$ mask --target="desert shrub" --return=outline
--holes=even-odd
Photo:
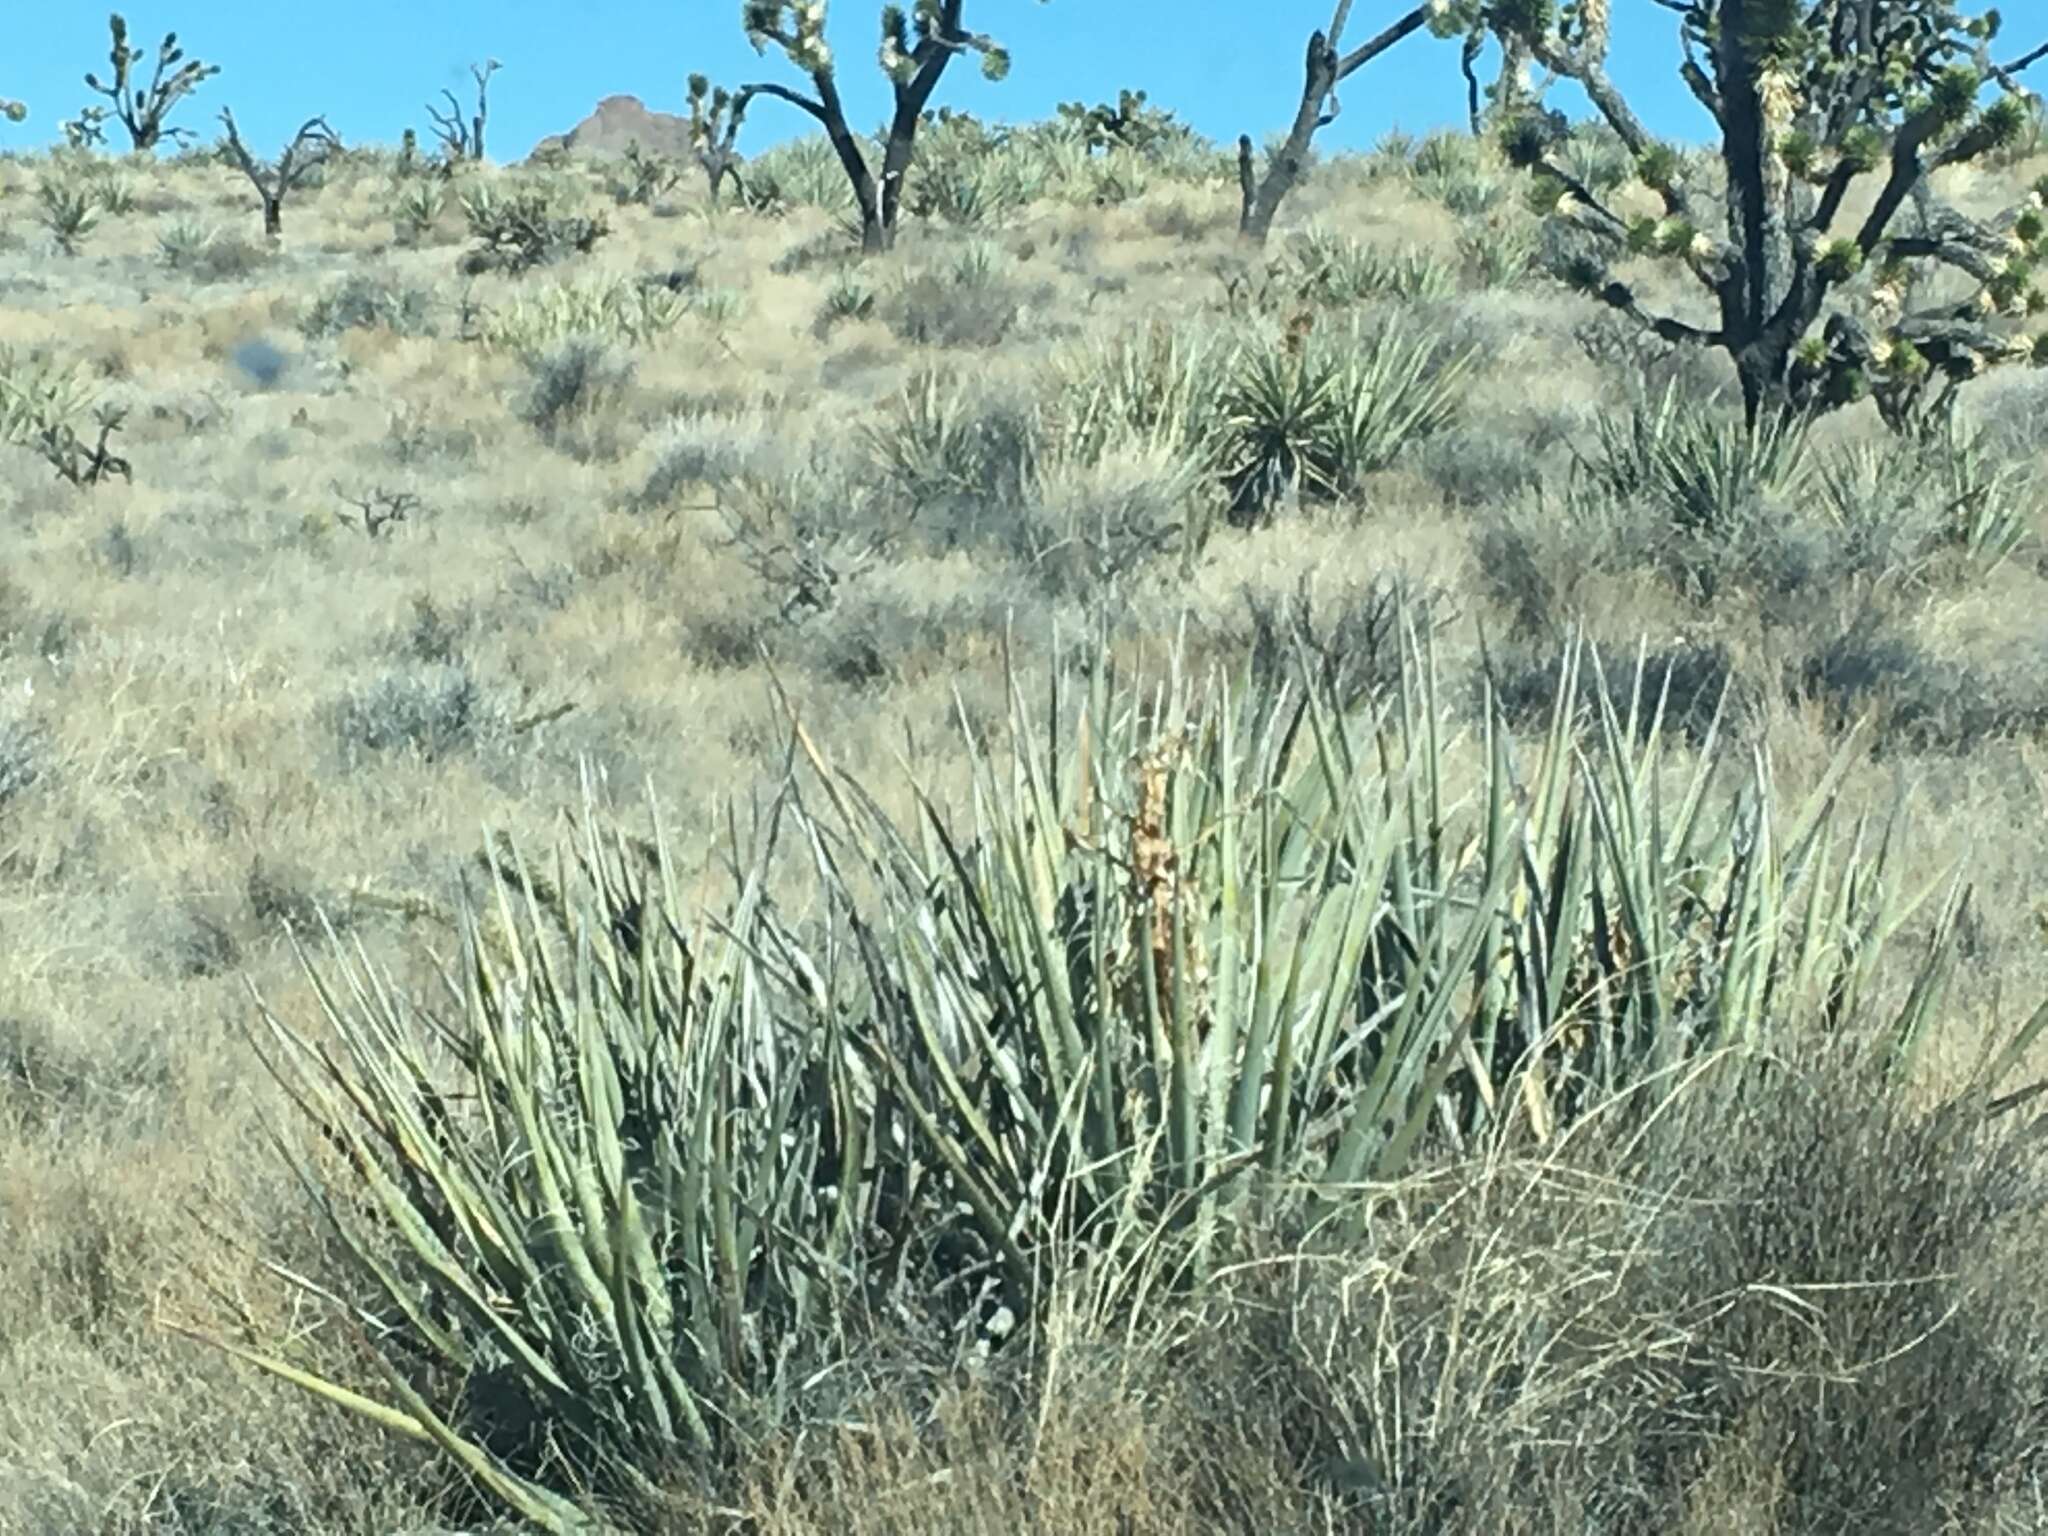
[[[1083,462],[1040,461],[1019,509],[998,513],[1010,555],[1050,597],[1095,593],[1111,587],[1126,587],[1157,560],[1172,559],[1183,575],[1190,571],[1206,543],[1217,516],[1215,487],[1206,482],[1199,465],[1161,449],[1127,445]]]
[[[1820,700],[1837,729],[1871,715],[1880,748],[1961,756],[1978,751],[1989,741],[2037,738],[2048,732],[2048,635],[2036,634],[1990,663],[1938,656],[1893,614],[1876,605],[1864,605],[1787,665],[1786,685],[1792,693]]]
[[[766,418],[757,411],[738,415],[712,410],[698,410],[675,414],[652,437],[653,462],[638,492],[637,501],[642,508],[673,507],[684,490],[693,486],[721,487],[734,483],[747,474],[770,468],[778,444]]]
[[[1809,1066],[1729,1063],[1679,1092],[1647,1091],[1660,1115],[1617,1114],[1553,1155],[1485,1159],[1404,1180],[1380,1209],[1370,1261],[1270,1241],[1265,1258],[1204,1293],[1168,1347],[1132,1369],[1169,1403],[1152,1421],[1207,1444],[1266,1505],[1239,1528],[1333,1528],[1490,1532],[1869,1531],[1992,1530],[2002,1503],[2039,1485],[2047,1339],[2018,1277],[2039,1261],[2040,1157],[2007,1131],[1972,1132],[1869,1092],[1838,1050],[1822,1046]],[[1218,1499],[1230,1494],[1195,1468],[1190,1485]]]
[[[572,333],[561,340],[521,354],[530,380],[522,417],[550,439],[566,425],[590,421],[619,403],[636,370],[633,359],[600,336]]]
[[[461,270],[472,275],[492,271],[518,274],[577,255],[586,255],[610,232],[606,219],[568,211],[563,193],[553,185],[524,185],[504,190],[488,181],[475,181],[462,192],[462,207],[471,234],[478,244],[462,258]]]
[[[265,269],[274,261],[274,252],[265,244],[236,233],[218,232],[209,237],[180,269],[201,282],[230,281],[248,277]]]
[[[1652,1287],[1724,1299],[1696,1325],[1696,1356],[1675,1369],[1687,1427],[1664,1449],[1644,1437],[1645,1462],[1681,1476],[1720,1456],[1763,1460],[1780,1529],[1852,1528],[1901,1533],[1942,1528],[1981,1529],[2000,1498],[2048,1474],[2042,1448],[2048,1410],[2048,1332],[2003,1277],[2039,1253],[2038,1219],[2048,1193],[2039,1157],[2017,1123],[1982,1127],[1869,1093],[1838,1046],[1809,1042],[1802,1067],[1766,1057],[1649,1133],[1641,1149],[1683,1196],[1666,1209],[1667,1239],[1645,1278]]]
[[[1248,676],[1277,681],[1293,675],[1306,658],[1316,685],[1347,708],[1356,708],[1398,681],[1409,627],[1427,634],[1447,622],[1452,606],[1444,590],[1421,583],[1403,571],[1380,572],[1367,581],[1348,584],[1318,596],[1310,574],[1304,571],[1291,592],[1263,593],[1241,588],[1242,608],[1236,622],[1226,621],[1212,638],[1243,657]]]
[[[365,686],[344,696],[334,709],[334,729],[351,764],[365,755],[397,751],[416,752],[430,761],[470,746],[485,723],[486,712],[479,687],[466,669],[458,665],[428,664],[387,671]]]
[[[41,734],[29,721],[11,711],[0,714],[0,811],[32,787],[42,776],[45,744]]]
[[[367,274],[350,274],[313,300],[299,319],[299,331],[309,339],[332,337],[351,328],[384,328],[401,335],[434,335],[433,302],[430,292]]]
[[[778,255],[770,264],[770,270],[778,275],[792,275],[820,267],[845,267],[858,260],[860,252],[858,241],[849,239],[841,230],[832,229],[807,238]]]
[[[943,264],[929,264],[911,273],[878,303],[876,314],[899,338],[917,345],[949,350],[992,347],[1011,334],[1030,291],[1009,274],[1006,261],[992,245],[977,242],[964,248]]]
[[[772,608],[773,625],[799,625],[839,608],[851,585],[887,562],[903,547],[923,509],[904,500],[893,488],[859,472],[858,463],[829,442],[814,440],[795,453],[778,449],[748,457],[740,469],[717,482],[717,510],[726,525],[728,546],[759,581]]]
[[[1463,508],[1489,508],[1508,503],[1541,485],[1552,467],[1546,463],[1544,441],[1550,430],[1549,423],[1538,419],[1524,424],[1495,419],[1484,425],[1455,425],[1426,438],[1411,457],[1416,470],[1440,489],[1449,503]]]
[[[1716,730],[1729,728],[1760,702],[1754,681],[1738,678],[1734,655],[1719,641],[1681,640],[1658,647],[1621,647],[1590,642],[1585,655],[1591,671],[1587,694],[1602,698],[1618,718],[1628,719],[1641,691],[1658,707],[1635,711],[1633,739],[1644,741],[1652,728],[1674,732],[1696,747],[1708,744]],[[1557,695],[1565,663],[1548,640],[1533,644],[1512,642],[1492,650],[1475,679],[1475,706],[1493,703],[1511,721],[1526,727],[1544,719]]]

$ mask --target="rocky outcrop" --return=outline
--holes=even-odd
[[[546,136],[536,144],[529,160],[557,148],[577,158],[614,159],[623,155],[628,145],[637,142],[644,154],[682,158],[689,152],[689,117],[670,113],[651,111],[634,95],[613,95],[602,100],[591,115],[564,134]]]

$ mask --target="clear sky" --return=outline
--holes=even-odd
[[[471,103],[470,63],[497,57],[486,143],[492,160],[523,159],[538,138],[573,127],[607,94],[635,94],[653,109],[685,112],[685,76],[699,70],[724,86],[758,80],[806,85],[774,48],[757,58],[741,33],[738,0],[145,0],[121,8],[150,69],[165,29],[174,27],[187,54],[223,68],[171,115],[206,142],[219,134],[218,110],[227,105],[256,152],[273,155],[304,118],[323,113],[345,142],[395,142],[408,125],[433,144],[427,101],[445,109],[442,87]],[[1010,46],[1015,63],[1007,81],[989,84],[966,59],[950,68],[934,99],[992,120],[1026,121],[1050,116],[1060,100],[1113,101],[1119,88],[1147,89],[1150,99],[1219,142],[1285,131],[1300,92],[1306,37],[1330,19],[1331,0],[968,0],[966,23]],[[0,120],[0,147],[28,148],[60,141],[59,123],[97,100],[81,81],[87,70],[108,78],[108,7],[85,0],[0,0],[0,96],[25,101],[32,115],[18,126]],[[1315,142],[1326,150],[1367,148],[1392,126],[1415,132],[1464,123],[1458,44],[1414,34],[1359,71],[1339,93],[1344,112]],[[1677,79],[1677,18],[1651,0],[1617,0],[1611,70],[1653,132],[1703,138],[1708,122]],[[887,113],[888,87],[876,66],[877,0],[831,0],[829,31],[855,128],[873,129]],[[757,100],[739,143],[743,154],[816,129],[811,119],[782,102]],[[1355,47],[1407,9],[1396,0],[1357,0],[1344,40]],[[1586,107],[1576,90],[1554,90],[1551,100],[1576,118]]]

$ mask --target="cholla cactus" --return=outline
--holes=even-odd
[[[1487,26],[1553,73],[1576,81],[1635,158],[1638,179],[1664,203],[1664,219],[1623,218],[1555,156],[1562,116],[1526,102],[1501,130],[1508,158],[1533,173],[1545,201],[1569,201],[1572,219],[1614,249],[1681,263],[1715,302],[1719,323],[1705,327],[1650,313],[1597,253],[1576,255],[1563,275],[1668,341],[1715,347],[1735,362],[1749,422],[1786,409],[1830,409],[1870,394],[1895,430],[1920,430],[1947,418],[1957,386],[1995,361],[2043,355],[2046,345],[1997,328],[2048,309],[2033,273],[2048,253],[2048,230],[2038,208],[2023,206],[1983,223],[1941,203],[1929,181],[1934,170],[1977,160],[2014,140],[2025,128],[2028,97],[2015,76],[2048,55],[2048,43],[2001,66],[1988,55],[1999,17],[1963,18],[1953,0],[1866,0],[1858,21],[1836,0],[1791,0],[1755,7],[1738,0],[1675,0],[1688,53],[1680,77],[1720,122],[1727,185],[1724,238],[1703,233],[1677,152],[1652,139],[1605,72],[1607,4],[1583,0],[1556,10],[1529,0],[1452,0],[1484,8]],[[1915,310],[1904,303],[1906,262],[1953,267],[1981,285],[1971,298]],[[1834,229],[1854,181],[1879,176],[1869,211],[1848,234]],[[1842,307],[1842,285],[1874,262],[1883,269],[1871,296]],[[1907,230],[1892,227],[1909,200],[1916,214]],[[2001,95],[1980,109],[1979,96],[1994,84]],[[1930,407],[1929,381],[1943,385]]]
[[[1145,153],[1188,136],[1191,131],[1177,120],[1171,111],[1147,106],[1147,92],[1122,89],[1114,106],[1106,103],[1089,107],[1080,102],[1061,103],[1057,109],[1060,118],[1077,126],[1090,151],[1123,149]]]
[[[768,94],[793,104],[823,125],[849,179],[861,217],[863,251],[877,252],[893,244],[905,176],[913,162],[916,128],[941,75],[955,54],[970,51],[981,54],[983,75],[994,82],[1007,76],[1010,54],[987,36],[966,31],[962,25],[963,0],[915,0],[909,11],[894,3],[882,6],[878,63],[891,84],[895,105],[878,181],[846,120],[837,85],[833,55],[824,35],[827,16],[826,0],[743,0],[742,21],[745,34],[758,53],[772,43],[812,81],[816,94],[812,98],[775,84],[744,86],[732,100],[736,115],[755,94]]]
[[[146,89],[131,86],[132,67],[143,55],[129,44],[125,19],[117,13],[110,15],[112,83],[103,84],[90,72],[84,77],[88,88],[113,100],[114,112],[128,131],[135,151],[152,150],[166,136],[176,142],[190,134],[188,130],[165,127],[164,119],[178,101],[210,76],[219,74],[219,67],[193,60],[180,63],[185,57],[177,46],[175,33],[167,33],[158,51],[157,64]],[[86,113],[97,113],[93,123],[106,116],[106,109],[89,108]],[[180,65],[166,80],[165,69],[174,65]]]

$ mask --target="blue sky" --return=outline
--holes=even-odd
[[[758,80],[805,84],[775,49],[757,58],[739,30],[740,0],[318,0],[281,6],[274,0],[155,0],[123,7],[133,42],[148,49],[147,69],[165,30],[174,26],[188,55],[223,67],[170,118],[210,142],[225,104],[257,152],[271,155],[304,118],[323,113],[346,142],[395,142],[407,125],[434,142],[425,102],[443,106],[442,87],[471,102],[470,62],[496,56],[487,144],[492,160],[521,159],[539,137],[572,127],[606,94],[634,94],[655,109],[684,112],[685,76],[700,70],[722,85]],[[1008,80],[991,85],[966,61],[950,69],[934,101],[1013,122],[1049,117],[1061,100],[1113,100],[1119,87],[1138,88],[1202,132],[1221,141],[1285,131],[1300,90],[1305,39],[1330,18],[1331,0],[1005,0],[969,0],[967,23],[1009,45],[1015,62]],[[0,95],[26,101],[32,116],[19,126],[0,121],[0,147],[34,147],[59,140],[59,123],[96,98],[81,81],[88,69],[107,78],[107,7],[84,0],[6,0]],[[1416,34],[1359,71],[1340,93],[1344,113],[1316,139],[1324,150],[1368,147],[1392,126],[1418,133],[1464,122],[1457,44]],[[1677,80],[1676,17],[1650,0],[1619,0],[1611,71],[1654,132],[1701,138],[1708,122]],[[841,86],[857,128],[875,127],[888,110],[888,87],[875,66],[876,0],[832,0],[829,33],[841,63]],[[810,119],[788,105],[763,98],[751,110],[739,147],[746,153],[815,129]],[[1359,0],[1346,31],[1351,45],[1370,37],[1407,8],[1393,0]],[[1575,89],[1551,97],[1575,117],[1586,109]]]

